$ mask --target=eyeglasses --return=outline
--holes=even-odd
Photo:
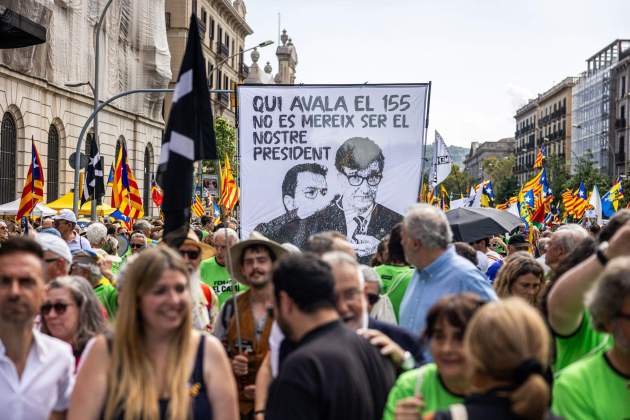
[[[56,257],[58,258],[49,258],[44,260],[47,264],[53,263],[59,260],[60,258]]]
[[[369,186],[377,186],[381,182],[382,178],[382,174],[377,172],[373,172],[366,177],[361,176],[357,174],[349,175],[345,174],[347,178],[350,185],[353,186],[360,186],[365,179]]]
[[[200,251],[192,250],[179,250],[179,252],[182,257],[186,257],[191,260],[195,260],[199,257],[200,253]]]
[[[329,189],[325,188],[307,187],[303,192],[305,197],[311,199],[312,199],[316,198],[319,193],[322,197],[326,197],[328,190]]]
[[[52,303],[47,303],[41,306],[41,311],[42,315],[46,316],[54,309],[55,313],[59,315],[63,315],[66,311],[68,307],[70,304],[58,302],[57,303],[51,304]]]
[[[141,249],[145,248],[146,245],[144,244],[132,244],[134,243],[130,244],[130,248],[135,249]]]
[[[375,305],[380,299],[380,296],[377,294],[368,293],[367,296],[368,303],[371,305]]]

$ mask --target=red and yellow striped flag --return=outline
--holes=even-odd
[[[228,158],[225,156],[224,166],[221,171],[222,175],[222,195],[218,204],[223,207],[228,211],[231,211],[239,201],[240,192],[240,188],[238,187],[234,178]]]
[[[192,210],[194,215],[197,217],[202,217],[205,213],[205,211],[202,203],[201,200],[197,194],[195,194],[193,198]]]
[[[43,170],[38,152],[34,143],[34,139],[32,139],[32,160],[29,167],[22,194],[20,203],[16,218],[18,220],[25,216],[28,216],[38,203],[43,200],[44,193],[43,188],[44,183]]]
[[[114,179],[112,187],[112,207],[116,208],[123,214],[133,220],[144,217],[144,212],[141,195],[139,189],[138,184],[128,163],[126,147],[122,144],[116,161],[114,173]]]

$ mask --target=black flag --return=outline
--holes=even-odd
[[[165,219],[163,239],[169,244],[177,245],[184,240],[188,232],[191,213],[194,162],[198,160],[212,160],[217,158],[216,145],[208,82],[196,15],[191,16],[186,48],[172,100],[172,105],[162,145],[158,173],[158,181],[164,192],[162,207]]]
[[[105,195],[105,191],[103,175],[103,164],[96,140],[93,136],[89,136],[87,140],[90,142],[90,154],[88,164],[86,168],[83,192],[81,199],[81,205],[93,199],[97,200],[97,204],[100,204],[101,198]]]

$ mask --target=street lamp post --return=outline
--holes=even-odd
[[[79,209],[79,198],[77,193],[78,191],[80,180],[80,153],[83,139],[88,128],[97,114],[105,107],[119,98],[138,93],[170,93],[174,92],[174,89],[166,88],[144,88],[140,89],[134,89],[122,92],[115,95],[99,104],[95,110],[88,117],[81,130],[77,141],[75,155],[74,183],[73,187],[75,192],[73,195],[73,211],[78,217]],[[232,90],[210,90],[211,94],[213,92],[230,93]]]

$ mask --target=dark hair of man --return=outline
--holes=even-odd
[[[24,253],[31,254],[35,256],[39,259],[44,259],[44,254],[43,250],[39,244],[34,240],[30,238],[26,237],[13,237],[2,243],[0,247],[0,257],[17,253]]]
[[[476,251],[472,246],[467,243],[463,242],[457,242],[453,243],[456,253],[471,262],[476,266],[478,265],[478,259]]]
[[[450,294],[438,300],[429,310],[426,319],[426,328],[422,335],[423,340],[427,342],[433,337],[438,323],[442,318],[450,325],[461,330],[460,332],[462,340],[467,325],[470,321],[475,313],[485,302],[477,295],[473,293]]]
[[[200,219],[201,225],[204,226],[212,222],[212,220],[209,216],[203,215]]]
[[[402,246],[402,239],[401,235],[402,227],[402,223],[398,222],[392,229],[390,233],[387,247],[388,249],[388,263],[393,265],[402,264],[406,265],[407,264],[404,253],[404,250]]]
[[[339,148],[336,153],[335,162],[335,166],[338,171],[345,174],[345,168],[359,170],[366,169],[372,162],[377,161],[379,166],[379,171],[383,171],[384,165],[384,157],[382,151],[378,145],[368,138],[354,137],[345,141]]]
[[[598,240],[600,243],[605,241],[609,241],[613,236],[616,232],[621,227],[630,220],[630,209],[620,209],[615,215],[611,217],[608,223],[604,226],[602,228],[599,233]]]
[[[487,247],[489,246],[490,238],[482,238],[472,243],[472,244],[476,244],[482,242],[484,242],[486,248]]]
[[[335,304],[334,280],[331,268],[316,255],[311,253],[303,253],[299,254],[289,254],[278,261],[271,274],[274,287],[274,292],[277,302],[280,302],[280,292],[284,291],[296,304],[301,311],[310,314],[325,308],[335,309]]]
[[[289,169],[285,175],[282,185],[282,197],[286,196],[295,197],[295,192],[297,185],[297,178],[300,173],[307,172],[313,173],[319,175],[326,177],[327,173],[327,168],[319,164],[315,163],[304,163],[296,165]]]
[[[107,229],[107,235],[115,235],[116,233],[116,226],[111,224],[108,224],[106,225]]]
[[[249,245],[244,248],[241,254],[240,259],[240,265],[242,266],[244,262],[245,253],[249,251],[249,252],[253,252],[257,253],[262,252],[266,252],[270,258],[272,262],[275,262],[277,258],[275,254],[268,246],[261,244],[252,244],[254,245]]]

